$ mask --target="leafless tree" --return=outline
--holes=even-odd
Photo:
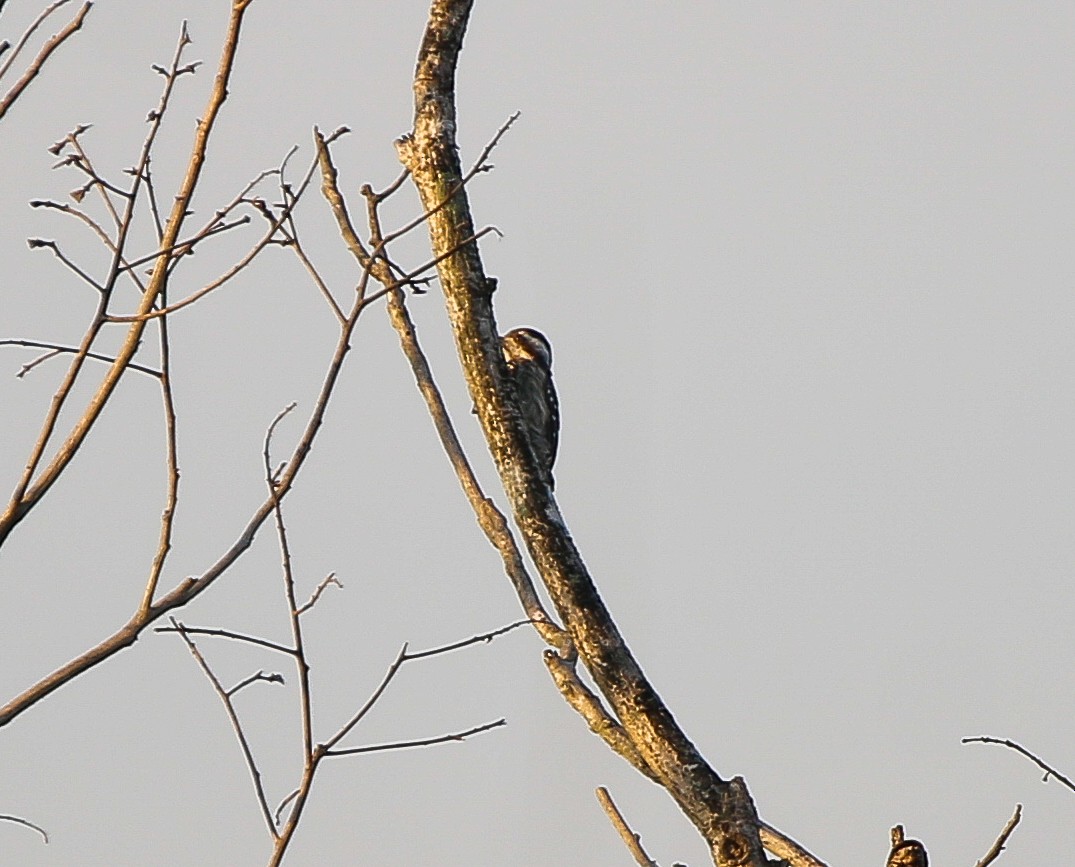
[[[151,377],[159,387],[165,428],[167,471],[158,545],[129,618],[85,651],[0,706],[0,728],[32,710],[39,701],[130,646],[150,628],[178,636],[202,668],[236,732],[272,845],[271,864],[281,862],[296,831],[319,767],[328,758],[463,739],[503,724],[503,720],[478,721],[468,730],[385,744],[352,745],[347,740],[405,663],[465,648],[522,625],[530,625],[547,645],[543,659],[556,690],[608,747],[668,793],[705,840],[715,864],[728,867],[771,865],[765,851],[796,867],[822,867],[823,863],[791,838],[760,820],[745,780],[720,776],[694,746],[643,673],[602,600],[531,448],[502,353],[493,291],[497,284],[483,269],[479,241],[495,229],[478,227],[468,199],[469,182],[489,168],[489,156],[512,123],[508,121],[468,169],[462,166],[456,139],[455,73],[473,0],[433,0],[416,65],[414,129],[396,142],[403,173],[381,192],[365,184],[360,202],[346,200],[332,146],[348,131],[314,132],[311,157],[295,172],[296,153],[249,181],[199,226],[191,226],[191,203],[202,177],[209,145],[225,107],[246,18],[256,5],[252,0],[234,0],[211,95],[199,119],[182,181],[173,193],[154,174],[155,144],[176,90],[198,67],[186,57],[190,40],[184,27],[170,63],[157,68],[163,82],[160,101],[150,113],[144,143],[124,179],[99,172],[81,126],[52,146],[60,166],[80,179],[67,200],[41,199],[32,204],[72,218],[95,236],[108,254],[108,266],[96,273],[55,240],[32,238],[31,246],[52,255],[95,294],[97,306],[77,345],[35,337],[7,338],[1,344],[39,349],[19,376],[56,357],[68,365],[25,460],[25,469],[0,516],[0,546],[29,518],[73,464],[124,377]],[[303,602],[296,587],[284,505],[311,453],[344,370],[357,322],[385,307],[450,463],[485,536],[498,553],[526,618],[517,624],[418,653],[404,647],[371,697],[324,737],[314,731],[303,617],[337,581],[331,574]],[[284,247],[298,258],[338,327],[317,400],[303,423],[301,436],[282,460],[273,460],[273,435],[291,406],[270,425],[263,448],[265,495],[235,540],[203,573],[168,583],[167,572],[180,507],[179,417],[172,391],[170,323],[175,315],[226,285],[270,247]],[[221,680],[201,644],[211,638],[252,645],[290,661],[299,684],[303,770],[293,790],[277,804],[267,791],[233,697],[242,689],[281,682],[281,674],[261,671],[230,687]],[[181,620],[178,612],[226,576],[270,520],[275,528],[282,561],[282,592],[292,636],[286,644],[228,629],[197,626]],[[408,308],[408,293],[421,292],[434,277],[440,286],[468,390],[511,509],[511,522],[479,485],[420,344]],[[322,274],[301,243],[296,209],[317,183],[360,276],[357,286],[340,289]],[[245,231],[247,252],[216,278],[177,298],[178,277],[194,252]],[[80,28],[92,4],[86,3],[65,27],[45,43],[0,101],[0,119],[46,67],[50,54]],[[408,182],[417,190],[423,211],[398,230],[384,230],[381,206]],[[653,863],[606,790],[599,797],[638,864]],[[396,254],[397,242],[425,229],[431,255],[423,262],[405,267]],[[889,865],[925,863],[925,848],[894,830]],[[40,25],[68,1],[51,4],[0,66],[2,80]],[[524,546],[555,609],[546,610],[521,550]],[[1019,818],[1017,813],[987,858],[994,859]],[[150,250],[134,249],[148,227],[155,240]],[[102,349],[103,336],[121,332],[114,349]],[[143,348],[151,335],[157,346],[154,360]],[[27,817],[0,816],[35,828]]]

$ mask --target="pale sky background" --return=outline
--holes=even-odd
[[[458,95],[463,159],[468,164],[514,110],[523,114],[471,190],[476,219],[505,233],[482,244],[502,327],[537,326],[552,338],[564,420],[557,493],[564,514],[609,606],[657,689],[719,773],[745,775],[762,816],[834,865],[883,865],[892,823],[924,840],[937,867],[975,864],[1020,801],[1026,815],[999,865],[1055,864],[1070,847],[1075,797],[1008,750],[959,744],[965,735],[1011,736],[1070,774],[1075,545],[1073,210],[1075,8],[1069,3],[478,3],[463,52]],[[288,865],[623,865],[630,861],[592,795],[605,784],[659,862],[708,863],[702,842],[665,794],[608,752],[551,687],[536,636],[522,631],[448,657],[410,665],[349,744],[431,736],[506,717],[510,725],[462,744],[337,760],[323,767]],[[404,641],[419,649],[464,638],[515,620],[520,610],[445,461],[385,315],[373,310],[358,327],[349,367],[314,454],[286,506],[297,569],[306,591],[333,569],[343,582],[306,620],[322,739],[365,700]],[[264,864],[270,849],[238,747],[214,693],[176,637],[150,635],[0,730],[0,810],[46,826],[54,842],[0,823],[0,863],[18,865]],[[169,201],[216,65],[228,3],[104,1],[0,126],[0,335],[76,342],[96,299],[50,256],[26,249],[26,236],[56,238],[94,272],[106,261],[81,227],[25,203],[64,195],[79,184],[45,149],[78,123],[94,123],[83,142],[112,177],[134,162],[161,80],[148,66],[168,62],[184,15],[205,67],[182,84],[154,164]],[[290,253],[272,249],[243,278],[172,320],[183,483],[177,543],[164,586],[205,569],[234,539],[259,500],[262,431],[288,401],[308,412],[335,335],[331,317]],[[411,127],[411,70],[427,14],[424,0],[353,4],[256,0],[196,210],[202,219],[297,143],[296,172],[311,158],[310,127],[353,129],[336,150],[345,190],[385,185],[399,173],[391,141]],[[160,401],[153,381],[131,375],[66,479],[13,535],[0,556],[0,700],[6,700],[126,622],[140,595],[163,506]],[[279,657],[206,639],[200,645],[229,684],[259,669],[284,671],[289,686],[250,689],[239,701],[274,804],[295,786],[299,764],[293,673]],[[181,618],[287,640],[276,541],[267,527],[253,551]],[[32,351],[0,348],[0,486],[9,493],[64,364],[54,361],[17,380]],[[481,477],[497,490],[461,381],[437,291],[411,305]],[[356,275],[315,190],[299,213],[304,237],[341,298]],[[172,286],[176,297],[198,287],[246,248],[238,234],[198,253]],[[0,30],[10,39],[40,4],[10,0]],[[398,223],[417,213],[410,191],[389,210]],[[281,429],[280,455],[301,427],[297,417]],[[398,255],[422,261],[423,238]]]

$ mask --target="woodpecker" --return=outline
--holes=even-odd
[[[516,398],[532,452],[544,479],[552,490],[554,483],[552,471],[557,451],[560,424],[558,400],[552,376],[552,352],[550,343],[545,336],[536,330],[528,328],[516,328],[501,338],[501,348],[514,387]]]
[[[916,840],[906,840],[893,847],[889,855],[886,867],[928,867],[928,859],[926,850],[922,843]]]

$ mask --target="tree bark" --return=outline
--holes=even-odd
[[[401,161],[410,171],[429,217],[430,240],[435,256],[447,255],[438,265],[439,277],[471,396],[524,540],[585,666],[650,769],[706,839],[715,863],[721,867],[760,867],[767,863],[760,840],[757,814],[743,779],[723,780],[701,756],[647,680],[609,614],[566,527],[549,488],[539,481],[541,475],[525,445],[523,426],[508,396],[492,300],[496,284],[483,271],[456,146],[455,72],[473,0],[433,0],[415,74],[415,116],[413,133],[396,142]]]

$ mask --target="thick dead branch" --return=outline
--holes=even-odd
[[[487,440],[526,543],[585,665],[649,768],[707,840],[716,865],[765,865],[756,811],[742,779],[724,780],[712,769],[676,723],[631,654],[598,593],[547,486],[543,484],[525,440],[525,431],[510,398],[491,297],[496,284],[485,275],[476,242],[463,243],[475,234],[455,141],[455,70],[472,4],[471,0],[434,0],[415,72],[415,117],[413,133],[396,143],[401,160],[411,174],[426,209],[433,253],[455,252],[438,263],[438,271],[465,376]]]

